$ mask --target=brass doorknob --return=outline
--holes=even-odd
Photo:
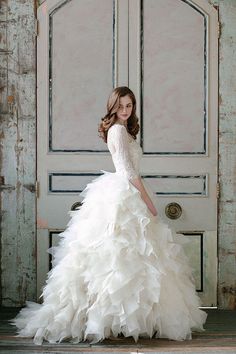
[[[168,218],[173,219],[177,219],[181,216],[182,212],[182,208],[181,207],[178,203],[174,202],[170,203],[165,207],[165,213]]]
[[[72,211],[77,210],[82,206],[82,203],[80,202],[75,202],[71,207],[71,209]]]

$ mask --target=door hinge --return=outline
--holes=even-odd
[[[40,198],[39,197],[40,188],[39,181],[36,181],[35,184],[35,192],[36,198]]]
[[[39,20],[37,19],[35,19],[35,36],[39,36]]]
[[[221,36],[221,24],[219,20],[218,23],[218,40]]]
[[[216,196],[218,200],[220,197],[220,182],[218,181],[216,185]]]

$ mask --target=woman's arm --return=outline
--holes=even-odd
[[[132,161],[129,155],[129,146],[127,130],[124,126],[119,124],[115,124],[109,129],[108,140],[108,148],[109,146],[109,142],[114,146],[115,150],[119,157],[120,163],[118,167],[116,165],[116,171],[118,170],[125,175],[132,184],[140,191],[142,199],[146,204],[153,216],[157,216],[157,211],[142,182],[140,177],[138,173],[134,168]],[[110,152],[112,152],[109,147]]]
[[[137,177],[139,178],[136,178],[129,181],[140,191],[141,195],[141,196],[143,200],[146,204],[148,208],[153,215],[153,216],[157,216],[157,211],[154,205],[145,188],[142,182],[141,177]]]

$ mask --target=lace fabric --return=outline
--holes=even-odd
[[[108,132],[107,142],[108,148],[112,156],[112,159],[117,173],[126,176],[130,180],[134,179],[139,177],[139,163],[141,156],[141,149],[137,142],[130,136],[127,131],[125,126],[120,124],[115,124],[111,126]]]

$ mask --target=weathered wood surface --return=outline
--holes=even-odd
[[[34,18],[34,0],[25,1],[19,0],[1,0],[0,5],[0,46],[1,86],[0,97],[1,131],[0,164],[1,176],[4,176],[5,184],[1,186],[1,212],[2,216],[1,223],[1,295],[2,303],[6,306],[20,306],[28,299],[34,299],[36,294],[35,243],[35,195],[34,191],[36,166],[35,161],[35,145],[36,139],[35,134],[36,112],[36,78]]]
[[[219,205],[218,251],[219,257],[218,297],[220,308],[236,309],[236,220],[235,216],[236,210],[236,112],[236,18],[236,0],[223,0],[213,1],[211,2],[219,6],[220,35],[219,44],[220,51],[219,56],[219,79],[220,77],[219,93],[219,178],[221,186]]]
[[[236,353],[236,312],[223,310],[209,310],[207,322],[205,326],[206,331],[201,333],[194,333],[192,341],[173,341],[162,339],[140,339],[136,344],[132,338],[119,337],[113,340],[106,340],[100,343],[91,345],[87,342],[76,344],[72,344],[68,342],[63,342],[59,344],[51,344],[44,342],[42,346],[37,346],[33,344],[32,339],[27,339],[14,337],[15,332],[15,328],[9,325],[7,320],[14,317],[17,312],[17,309],[2,309],[0,312],[1,321],[0,322],[0,352],[8,353],[10,351],[15,353],[19,352],[32,353],[63,353],[86,352],[127,352],[131,353],[142,352],[154,352],[163,353],[171,352],[206,353],[210,352],[217,353]]]

